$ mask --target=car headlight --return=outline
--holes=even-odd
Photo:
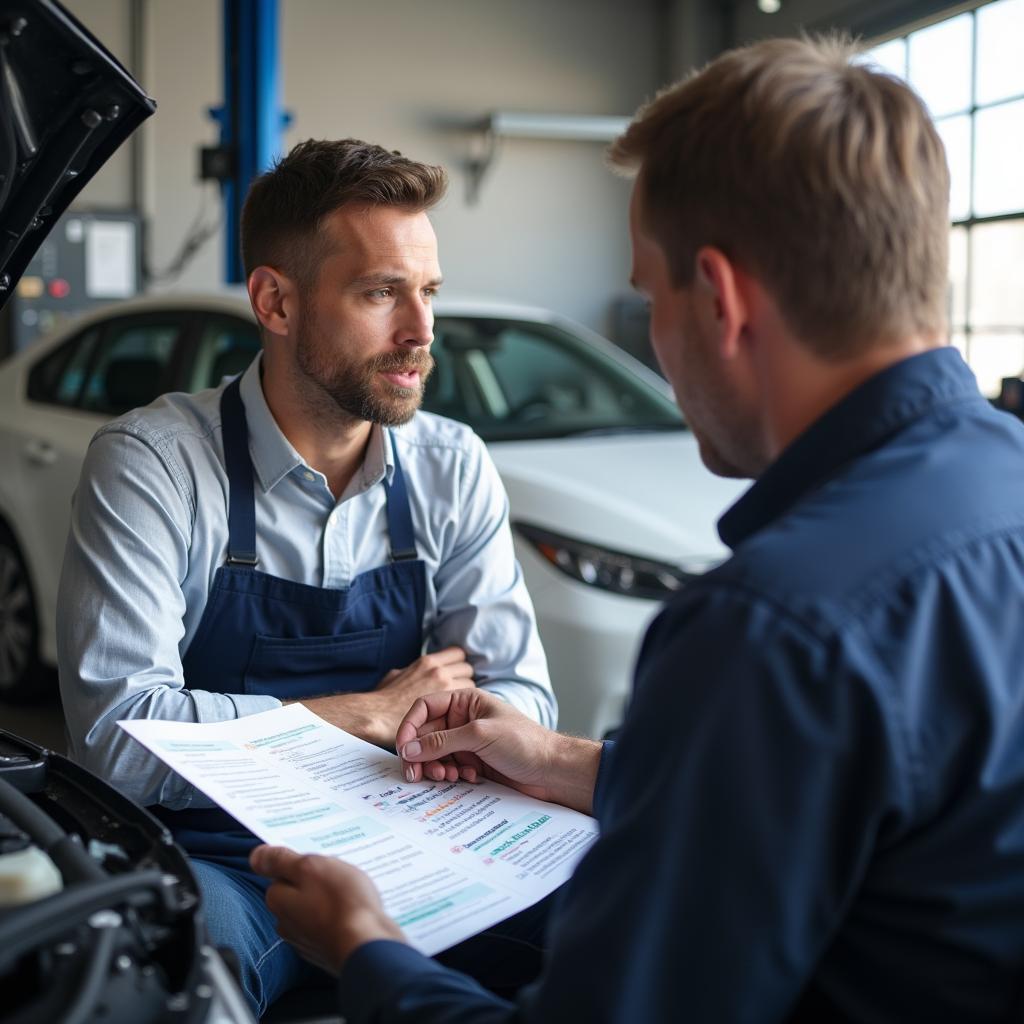
[[[551,565],[576,581],[621,595],[652,600],[665,600],[699,575],[700,571],[690,572],[670,563],[608,549],[557,534],[545,529],[516,521],[512,526]]]

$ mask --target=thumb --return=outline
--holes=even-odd
[[[475,721],[456,728],[426,733],[404,744],[399,753],[404,761],[414,763],[433,761],[445,756],[464,752],[475,753],[486,745],[487,739],[481,722]]]
[[[264,845],[258,845],[250,854],[250,865],[255,873],[266,877],[290,880],[297,864],[303,857],[287,847]]]

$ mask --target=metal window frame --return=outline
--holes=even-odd
[[[985,0],[981,3],[965,4],[958,8],[876,40],[874,46],[900,38],[905,42],[903,77],[909,84],[910,37],[923,30],[967,13],[971,14],[971,91],[969,107],[935,118],[936,123],[955,117],[968,115],[970,128],[969,173],[969,217],[950,221],[950,228],[965,228],[967,247],[963,323],[955,325],[950,321],[950,332],[963,333],[965,358],[970,364],[972,339],[977,327],[972,316],[972,292],[974,263],[973,244],[973,229],[978,226],[1009,221],[1024,221],[1024,205],[1020,209],[997,214],[978,216],[974,215],[974,193],[976,166],[976,115],[981,111],[1024,100],[1024,92],[983,104],[977,103],[978,48],[977,12],[995,0]],[[1017,325],[987,325],[976,332],[988,334],[1024,335],[1024,323]]]

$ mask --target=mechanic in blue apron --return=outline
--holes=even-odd
[[[394,444],[392,483],[384,479],[391,562],[356,576],[346,589],[327,589],[272,576],[257,569],[253,465],[250,458],[245,414],[237,378],[225,389],[221,401],[224,454],[229,484],[228,513],[229,538],[226,564],[218,568],[199,628],[183,659],[184,677],[189,688],[225,693],[268,694],[285,701],[333,693],[371,691],[389,670],[410,665],[422,654],[426,567],[417,554],[406,483]],[[179,811],[152,807],[191,856],[203,893],[207,922],[214,945],[230,947],[238,955],[242,983],[258,1014],[286,990],[300,984],[329,983],[327,976],[309,965],[277,935],[263,896],[268,882],[249,871],[248,855],[260,840],[219,807]],[[498,990],[515,988],[539,969],[539,948],[546,907],[542,903],[487,936],[469,940],[442,958]],[[527,963],[511,965],[503,936],[516,935],[511,945],[527,952]]]

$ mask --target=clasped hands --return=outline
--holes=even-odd
[[[400,722],[394,738],[405,778],[475,782],[485,779],[503,783],[525,794],[590,813],[601,745],[592,741],[560,735],[536,723],[486,691],[473,688],[442,691],[417,698]],[[399,926],[386,914],[374,883],[360,870],[337,859],[266,845],[255,848],[249,860],[254,871],[273,880],[265,896],[281,936],[312,962],[333,973],[339,972],[350,955],[365,943],[381,939],[405,941]]]

